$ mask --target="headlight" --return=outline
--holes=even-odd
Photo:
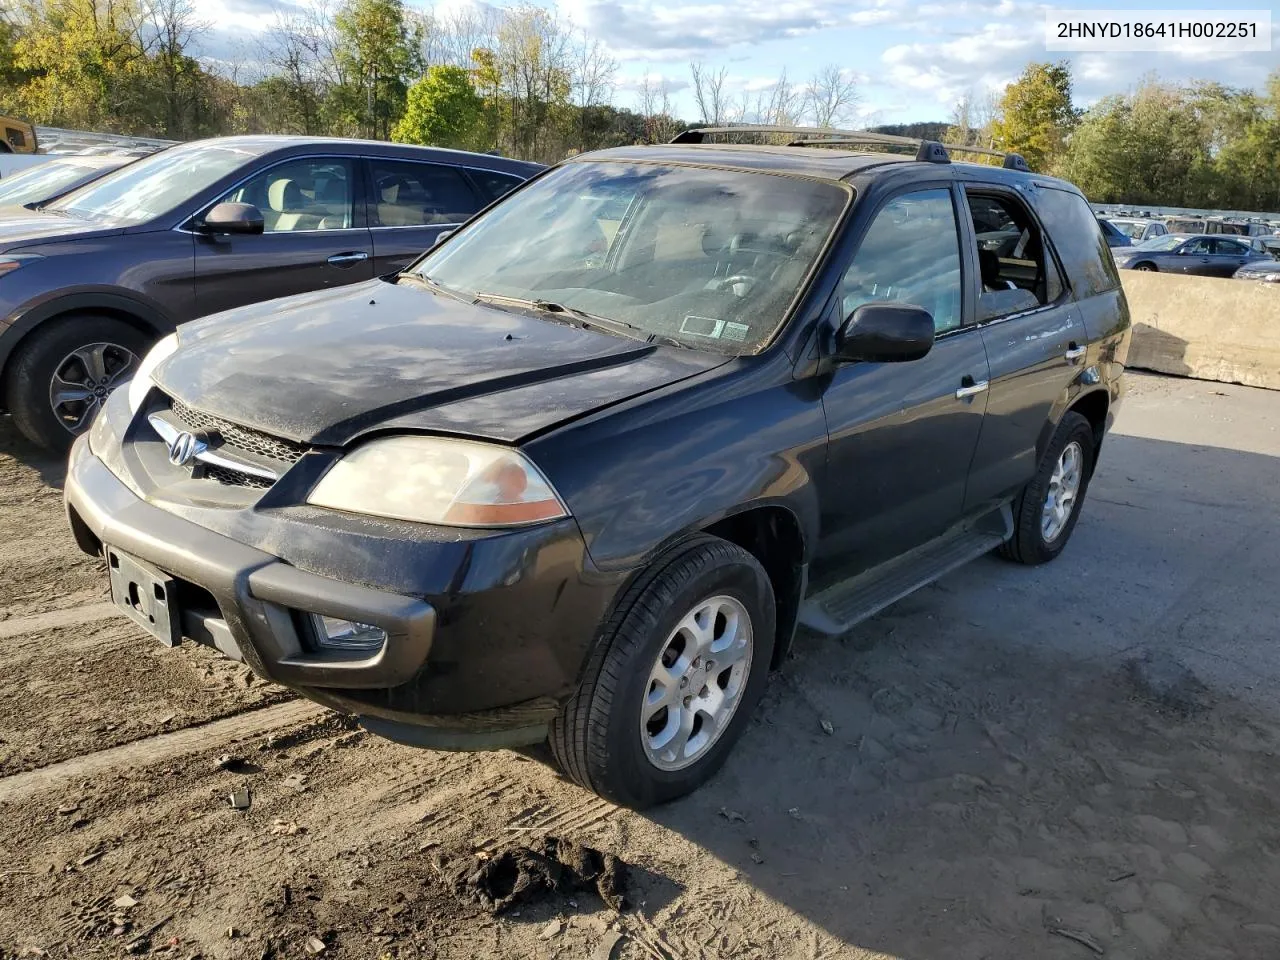
[[[402,520],[462,527],[506,527],[527,525],[568,516],[566,508],[539,469],[519,452],[508,448],[479,442],[419,436],[400,436],[370,441],[345,456],[326,472],[307,499],[311,505]]]
[[[128,385],[128,400],[131,413],[136,413],[152,386],[151,375],[160,364],[177,350],[179,343],[177,333],[172,333],[155,344],[143,359]]]
[[[43,259],[42,255],[32,254],[6,254],[0,256],[0,277],[12,272],[31,262]]]

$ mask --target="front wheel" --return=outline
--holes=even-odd
[[[603,629],[578,689],[552,724],[549,742],[558,764],[572,780],[614,802],[638,809],[674,799],[692,791],[719,770],[764,690],[773,652],[775,623],[774,595],[767,574],[753,556],[733,543],[701,535],[677,546],[663,556],[627,590]]]
[[[1030,565],[1040,564],[1054,559],[1063,550],[1073,531],[1090,481],[1095,458],[1095,443],[1093,429],[1089,421],[1079,414],[1069,410],[1063,417],[1044,454],[1037,474],[1014,503],[1014,536],[1000,548],[1000,553],[1008,559]]]
[[[1138,271],[1147,272],[1157,272],[1157,269],[1155,265],[1150,263],[1141,263],[1132,268]]]
[[[130,379],[152,339],[132,325],[112,317],[97,315],[75,315],[48,322],[28,336],[19,346],[10,365],[6,385],[6,403],[17,427],[29,440],[56,453],[65,453],[77,435],[87,430],[97,412],[112,391]]]

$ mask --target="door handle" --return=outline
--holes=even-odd
[[[368,259],[369,255],[367,252],[360,251],[338,254],[328,257],[327,262],[332,265],[343,267]]]
[[[1087,347],[1077,345],[1072,343],[1064,355],[1065,359],[1073,363],[1083,358],[1087,352]]]
[[[965,399],[987,391],[989,387],[989,381],[985,380],[976,382],[972,382],[971,378],[965,377],[968,383],[962,382],[962,386],[956,390],[955,395],[956,399]]]

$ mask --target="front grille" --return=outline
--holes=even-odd
[[[288,465],[296,463],[306,451],[306,446],[236,424],[191,408],[176,398],[172,398],[172,409],[173,415],[192,431],[218,432],[225,444],[236,449]],[[266,481],[262,481],[267,487],[271,484]]]
[[[260,489],[269,489],[273,484],[272,480],[215,465],[206,464],[202,468],[204,478],[226,485],[246,487]]]

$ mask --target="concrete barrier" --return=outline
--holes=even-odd
[[[1280,390],[1280,285],[1224,279],[1121,270],[1121,277],[1132,315],[1133,333],[1128,366],[1169,374]]]

